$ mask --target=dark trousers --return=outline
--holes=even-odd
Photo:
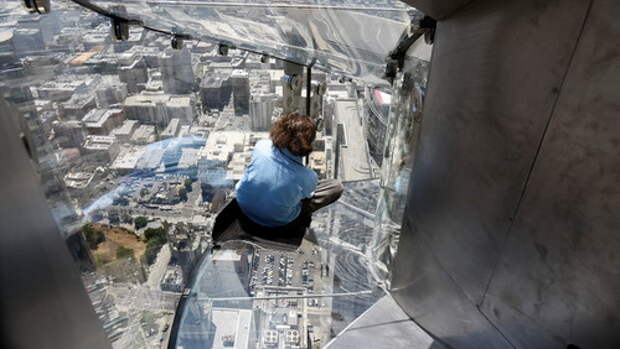
[[[343,192],[343,187],[340,181],[335,179],[325,179],[319,181],[312,197],[311,198],[302,200],[302,208],[300,216],[311,216],[312,213],[334,202],[339,199]]]
[[[310,225],[312,213],[336,201],[341,196],[344,189],[340,181],[333,179],[327,179],[319,181],[312,197],[307,199],[302,200],[302,208],[298,217],[291,222],[283,226],[275,227],[266,227],[258,224],[252,221],[247,217],[242,214],[241,225],[244,230],[254,235],[267,237],[272,239],[276,236],[289,236],[292,234],[303,234],[306,228]]]

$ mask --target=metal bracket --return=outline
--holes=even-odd
[[[112,28],[113,34],[115,39],[119,41],[127,41],[129,38],[129,27],[130,23],[126,20],[118,17],[112,17]]]
[[[171,41],[171,48],[177,50],[181,49],[183,48],[184,40],[182,37],[175,35],[173,35]]]
[[[192,40],[192,38],[190,35],[173,33],[171,40],[171,45],[172,49],[178,50],[183,48],[185,39],[186,40]]]
[[[386,67],[385,78],[392,84],[397,72],[402,70],[407,52],[413,43],[419,39],[424,34],[425,43],[432,44],[434,40],[434,35],[436,27],[436,21],[429,16],[425,16],[413,27],[414,29],[411,34],[404,34],[401,38],[396,48],[389,53],[386,59],[387,64]]]
[[[305,114],[308,116],[312,115],[311,114],[311,99],[312,71],[312,66],[314,65],[314,61],[307,66],[306,71],[306,99]]]
[[[221,43],[220,43],[218,47],[218,54],[222,56],[226,56],[228,55],[229,47],[228,45]]]

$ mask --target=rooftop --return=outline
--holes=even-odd
[[[138,121],[136,120],[125,120],[122,125],[118,128],[111,132],[115,135],[127,135],[127,136],[131,135],[135,127],[138,123]]]
[[[245,78],[249,77],[249,73],[247,71],[240,69],[236,69],[232,71],[231,77],[236,78]]]
[[[135,131],[132,137],[132,140],[140,142],[145,141],[150,141],[150,138],[154,135],[155,131],[155,126],[147,125],[140,125]]]
[[[230,78],[231,74],[227,72],[216,71],[218,72],[208,72],[205,76],[201,83],[201,87],[206,88],[220,88],[223,83]]]
[[[73,58],[69,63],[71,65],[79,65],[84,63],[97,54],[105,47],[103,46],[95,46],[90,50],[86,52],[80,54]]]
[[[180,120],[177,118],[173,118],[175,119],[171,119],[168,125],[161,134],[161,137],[175,137],[177,132],[179,128],[179,124]]]
[[[154,106],[158,104],[166,104],[170,106],[181,107],[186,107],[191,106],[191,101],[190,97],[182,96],[176,96],[168,94],[152,93],[142,93],[134,96],[127,97],[124,103],[125,106]]]
[[[86,114],[83,118],[82,121],[86,127],[94,128],[96,127],[100,127],[112,116],[116,114],[122,113],[122,109],[110,108],[112,109],[93,109]]]
[[[92,135],[87,136],[84,144],[84,148],[93,150],[102,149],[108,149],[114,144],[116,140],[114,136],[106,136]]]
[[[212,308],[211,313],[212,317],[212,321],[215,326],[214,339],[212,349],[244,349],[248,348],[252,321],[252,310],[220,308]]]
[[[145,147],[141,146],[137,146],[133,147],[123,148],[121,152],[117,157],[110,168],[117,170],[131,170],[135,168],[139,159],[141,158],[145,151]]]
[[[180,168],[187,168],[193,166],[195,166],[197,162],[199,150],[198,149],[190,148],[182,148],[182,154],[177,166]]]
[[[104,43],[108,40],[110,36],[109,33],[89,33],[84,35],[82,40],[85,42],[97,42]]]

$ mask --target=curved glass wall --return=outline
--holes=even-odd
[[[321,348],[385,293],[386,275],[381,249],[394,237],[379,225],[398,231],[398,205],[390,205],[389,215],[380,209],[393,195],[394,178],[404,176],[412,161],[400,152],[398,158],[383,159],[386,137],[401,139],[389,147],[406,150],[407,135],[390,128],[405,125],[389,110],[391,92],[378,78],[383,56],[404,29],[407,8],[394,2],[377,3],[374,9],[351,3],[297,2],[291,6],[225,3],[177,3],[126,2],[127,11],[155,28],[171,29],[173,25],[194,36],[224,41],[306,64],[316,58],[316,66],[330,71],[312,70],[312,85],[324,84],[326,92],[314,101],[324,121],[308,164],[322,178],[339,178],[346,188],[340,201],[316,213],[303,245],[294,252],[260,249],[243,241],[212,251],[211,231],[216,212],[231,198],[234,184],[241,178],[256,141],[267,138],[270,125],[281,113],[286,86],[283,82],[284,62],[234,49],[226,56],[219,55],[217,45],[204,41],[186,41],[183,48],[172,50],[169,36],[132,26],[128,41],[113,41],[109,19],[68,2],[53,2],[52,12],[46,15],[27,14],[19,1],[0,2],[0,95],[20,110],[23,129],[51,211],[82,274],[84,284],[113,348],[222,348]],[[291,30],[315,46],[287,43]],[[383,28],[370,35],[370,22]],[[112,8],[114,2],[97,2],[101,7]],[[343,73],[365,79],[340,79]],[[415,75],[426,76],[426,64]],[[190,15],[192,6],[203,9]],[[387,182],[378,179],[385,171]]]

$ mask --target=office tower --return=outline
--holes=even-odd
[[[229,72],[217,71],[219,72],[208,72],[203,79],[200,85],[200,93],[203,111],[216,109],[222,111],[225,106],[229,104],[232,92],[232,87]]]
[[[273,94],[259,94],[261,95],[252,96],[249,107],[249,112],[251,124],[251,131],[268,131],[271,126],[271,120],[276,105],[277,95]]]
[[[191,53],[187,47],[180,50],[167,49],[160,57],[160,70],[162,74],[163,92],[171,94],[186,94],[191,93],[194,83],[194,76],[191,59]]]
[[[241,115],[245,115],[249,113],[249,100],[250,96],[249,81],[249,77],[247,72],[240,70],[236,70],[232,73],[231,77],[233,92],[235,115],[239,116]]]
[[[54,138],[56,142],[60,147],[65,148],[79,148],[83,143],[87,133],[81,122],[81,121],[72,120],[68,121],[53,121],[52,126],[54,133]]]
[[[129,65],[120,68],[118,72],[120,81],[126,83],[127,87],[128,93],[133,94],[137,93],[144,89],[144,87],[148,80],[147,66],[143,57],[140,56]]]
[[[123,107],[128,119],[140,120],[140,122],[164,127],[168,125],[171,119],[178,118],[181,123],[191,122],[195,115],[194,101],[190,97],[184,96],[172,96],[168,94],[153,94],[144,93],[137,95],[128,97],[125,101]]]

